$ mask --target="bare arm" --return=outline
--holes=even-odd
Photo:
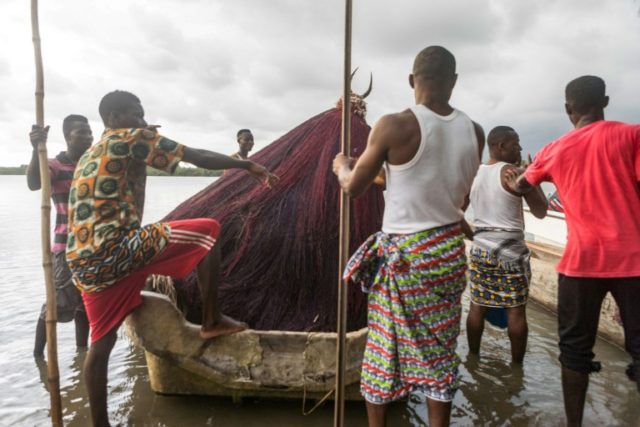
[[[537,218],[541,219],[546,216],[548,206],[548,202],[540,186],[531,186],[522,175],[523,170],[515,167],[507,167],[503,168],[502,179],[503,186],[511,193],[520,196],[524,196],[532,214]],[[521,183],[526,183],[526,187],[522,188]],[[523,188],[525,192],[519,191]]]
[[[469,223],[463,218],[460,224],[462,228],[463,233],[467,239],[472,241],[475,233],[473,229]]]
[[[234,169],[248,169],[252,162],[245,160],[238,159],[222,154],[202,149],[198,149],[189,147],[185,147],[183,157],[183,161],[190,163],[198,167],[211,170]]]
[[[482,155],[485,143],[485,137],[483,129],[478,123],[472,122],[473,124],[478,146],[478,150],[479,160],[482,161]],[[464,217],[461,222],[462,230],[468,240],[473,240],[474,230]],[[462,209],[465,213],[470,203],[470,196],[468,193],[465,197]]]
[[[33,191],[39,190],[41,187],[41,183],[37,147],[39,143],[46,143],[49,129],[49,125],[43,128],[34,124],[30,133],[30,141],[33,148],[30,162],[27,168],[27,180],[28,188]]]
[[[343,190],[351,197],[357,197],[363,194],[369,187],[379,174],[387,155],[389,143],[389,139],[393,138],[393,129],[395,125],[395,119],[391,116],[383,116],[376,124],[370,133],[366,148],[351,170],[349,158],[339,153],[334,160],[333,169]]]
[[[539,186],[535,186],[532,191],[525,194],[524,197],[529,207],[532,214],[537,218],[541,219],[545,217],[547,213],[548,205],[548,201],[542,190]]]
[[[509,189],[516,194],[523,195],[533,190],[534,186],[529,183],[526,179],[523,174],[518,173],[519,176],[516,177],[507,181]]]
[[[251,175],[265,184],[270,187],[278,178],[273,175],[264,167],[249,160],[245,160],[235,159],[229,156],[207,150],[184,147],[183,161],[190,163],[198,167],[211,170],[232,169],[245,169]]]
[[[484,150],[485,142],[485,135],[483,129],[478,123],[474,122],[472,122],[474,127],[474,131],[477,139],[478,147],[478,152],[480,161],[482,160],[483,148]]]

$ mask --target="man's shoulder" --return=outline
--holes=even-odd
[[[415,120],[415,116],[411,109],[405,109],[405,110],[398,112],[386,114],[380,117],[378,123],[391,124],[398,124],[403,123],[409,121]]]
[[[387,134],[401,137],[416,131],[419,131],[419,125],[416,117],[410,109],[405,110],[400,112],[383,115],[378,121],[375,126],[378,131],[383,131]]]
[[[60,172],[74,171],[76,165],[68,158],[67,153],[64,151],[59,153],[56,157],[48,159],[48,165],[51,173],[54,175]]]
[[[623,134],[628,134],[640,138],[640,124],[634,124],[617,121],[603,121],[602,126],[603,129],[612,130],[619,132]]]

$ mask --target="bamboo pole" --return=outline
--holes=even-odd
[[[349,254],[349,237],[350,201],[345,191],[341,191],[340,206],[339,241],[339,262],[337,328],[336,371],[336,392],[334,404],[334,427],[340,427],[344,426],[345,388],[344,380],[345,374],[346,352],[347,302],[347,290],[342,278],[342,274],[347,263]],[[351,49],[352,27],[352,0],[345,0],[345,23],[343,93],[342,128],[341,137],[341,151],[346,156],[350,156],[351,116],[350,105],[351,91],[350,87],[351,79]]]
[[[51,188],[47,156],[46,143],[40,143],[37,148],[41,183],[41,242],[46,291],[46,319],[48,388],[50,393],[52,426],[62,426],[62,409],[59,382],[59,375],[57,355],[57,344],[56,323],[57,319],[55,286],[54,285],[50,239]],[[35,94],[36,108],[36,123],[40,126],[44,126],[44,82],[38,14],[38,0],[31,0],[31,19],[36,71],[36,90]]]

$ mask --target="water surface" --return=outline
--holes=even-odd
[[[34,330],[40,307],[45,297],[42,275],[39,233],[40,193],[27,190],[25,176],[0,176],[0,293],[4,301],[0,313],[0,426],[32,426],[51,425],[48,418],[49,398],[46,389],[46,366],[32,357]],[[529,305],[530,335],[528,352],[523,370],[513,370],[509,364],[509,344],[505,332],[486,327],[480,363],[466,361],[467,347],[463,329],[459,343],[459,351],[464,362],[462,386],[455,399],[452,426],[553,426],[564,425],[557,346],[556,319],[552,314],[537,306]],[[109,406],[111,421],[133,426],[287,426],[332,426],[332,403],[323,406],[309,416],[302,416],[301,401],[277,401],[246,399],[239,406],[224,398],[161,396],[151,392],[143,353],[131,345],[121,331],[111,358],[109,380]],[[599,339],[596,348],[597,359],[603,361],[604,371],[592,376],[585,412],[585,426],[640,426],[640,397],[623,373],[629,357],[619,348]],[[81,373],[85,352],[76,352],[73,323],[58,324],[58,351],[64,421],[67,426],[89,426],[89,408]],[[145,221],[157,221],[183,200],[208,185],[213,178],[191,177],[149,177]],[[412,396],[408,403],[392,404],[389,426],[426,426],[426,407],[421,397]],[[346,419],[348,426],[366,426],[366,414],[362,403],[347,404]]]

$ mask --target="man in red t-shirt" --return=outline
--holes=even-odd
[[[558,266],[558,312],[560,357],[565,410],[569,426],[581,426],[589,373],[600,369],[599,363],[593,361],[593,352],[601,305],[607,292],[611,292],[620,309],[625,335],[625,348],[633,359],[626,374],[637,383],[640,392],[640,310],[640,224],[640,126],[604,120],[604,110],[609,100],[605,93],[605,83],[600,77],[582,76],[570,82],[565,89],[566,100],[565,109],[575,129],[545,147],[537,154],[533,163],[517,180],[512,180],[510,185],[516,192],[525,193],[543,181],[553,182],[564,207],[568,231],[567,245]]]

